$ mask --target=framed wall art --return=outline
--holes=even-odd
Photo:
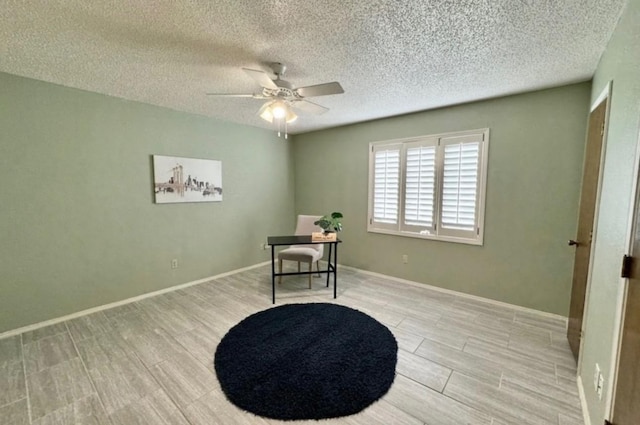
[[[201,159],[167,156],[153,155],[153,167],[155,203],[216,202],[222,201],[223,194],[222,181],[222,165],[220,160]]]

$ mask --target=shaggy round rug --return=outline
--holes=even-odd
[[[242,409],[264,417],[285,420],[334,418],[357,413],[384,395],[393,383],[397,358],[397,343],[391,332],[375,319],[359,311],[339,305],[324,303],[284,305],[253,314],[232,328],[221,341],[215,353],[214,366],[223,391],[231,402]]]

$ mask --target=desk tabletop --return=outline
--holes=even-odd
[[[335,241],[312,241],[312,235],[300,235],[298,236],[268,236],[267,241],[268,245],[274,246],[289,245],[312,244],[320,244],[339,243],[343,242],[337,238]]]

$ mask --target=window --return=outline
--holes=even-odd
[[[370,143],[369,214],[368,231],[481,245],[483,241],[483,224],[488,142],[489,129],[484,129],[407,139]]]

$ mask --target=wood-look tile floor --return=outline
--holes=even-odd
[[[217,345],[227,330],[249,314],[271,307],[270,267],[262,267],[0,340],[0,421],[1,425],[28,424],[46,425],[227,424],[283,424],[241,411],[227,401],[221,391],[211,362]],[[361,310],[389,326],[399,344],[397,374],[392,388],[382,399],[357,415],[321,422],[331,424],[523,425],[583,425],[575,378],[576,368],[564,335],[564,321],[389,280],[342,268],[339,273],[338,298],[334,301],[324,279],[314,278],[314,289],[308,290],[306,277],[286,277],[277,289],[277,304],[301,302],[334,302]]]

